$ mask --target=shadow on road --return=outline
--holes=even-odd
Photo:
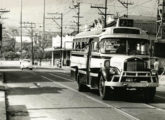
[[[49,93],[58,94],[63,90],[67,88],[52,87],[43,87],[37,88],[39,87],[35,88],[21,87],[18,87],[14,88],[10,88],[7,90],[7,94],[10,95],[31,95],[40,94]]]
[[[30,120],[30,117],[27,109],[25,105],[10,105],[12,106],[8,106],[7,109],[7,120]]]
[[[144,102],[144,97],[142,93],[137,93],[136,91],[132,91],[120,92],[113,91],[110,95],[108,99],[106,100],[109,101],[122,101],[136,103],[144,103],[145,101]],[[165,103],[165,99],[161,98],[157,98],[157,96],[155,96],[155,99],[150,103]],[[99,96],[99,94],[98,90],[90,90],[89,93],[90,91],[89,95],[91,92],[91,94]],[[160,93],[162,92],[157,92],[156,95],[159,94],[163,94],[165,97],[165,93],[164,92]]]
[[[12,72],[5,72],[4,75],[4,81],[7,83],[23,83],[38,82],[46,82],[48,81],[44,79],[40,76],[36,74],[32,71],[28,72],[30,71],[25,72],[16,71]]]
[[[68,80],[62,79],[58,77],[50,76],[52,75],[47,74],[47,72],[39,72],[27,70],[28,71],[7,71],[3,72],[4,74],[4,82],[7,83],[24,83],[39,82],[46,82],[49,81],[41,76],[45,75],[44,76],[52,79],[57,82],[68,82]],[[62,74],[63,76],[65,75],[63,74]]]

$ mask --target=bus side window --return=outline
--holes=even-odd
[[[82,41],[82,51],[84,49],[85,45],[84,41],[83,43]]]
[[[74,42],[73,43],[73,50],[76,50],[76,44],[78,43]]]
[[[79,42],[79,50],[82,50],[82,42]]]
[[[86,47],[86,43],[84,42],[82,42],[82,51],[85,51]]]
[[[88,54],[89,49],[89,45],[87,43],[84,50],[86,54],[87,52]]]
[[[102,41],[98,43],[99,45],[98,44],[99,50],[101,53],[105,53],[105,49],[104,42]]]
[[[92,51],[96,51],[94,52],[98,51],[98,47],[97,42],[93,42],[92,45]]]
[[[82,46],[81,50],[84,51],[86,51],[87,47],[87,43],[86,42],[82,42]]]
[[[76,45],[76,50],[80,50],[80,42],[77,42]]]

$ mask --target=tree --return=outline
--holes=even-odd
[[[13,60],[14,58],[18,58],[19,56],[14,52],[12,51],[8,51],[4,53],[4,57],[5,59],[9,59]]]
[[[44,50],[48,45],[48,41],[44,41],[40,40],[39,42],[38,40],[38,45],[34,47],[34,58],[35,58],[39,60],[41,66],[42,59],[46,58],[46,52]]]

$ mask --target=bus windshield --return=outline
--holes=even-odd
[[[122,54],[139,55],[148,55],[149,53],[149,42],[148,40],[138,39],[122,38],[105,38],[101,40],[98,45],[100,47],[98,47],[100,52],[104,54]]]

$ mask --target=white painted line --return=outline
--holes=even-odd
[[[157,108],[153,106],[148,104],[143,104],[146,106],[152,109],[156,109]]]
[[[128,118],[131,118],[131,120],[141,120],[125,112],[120,109],[117,108],[113,106],[103,102],[92,97],[83,93],[79,92],[76,90],[72,88],[58,82],[56,82],[53,80],[44,76],[40,76],[58,85],[66,88],[81,95],[86,97],[94,101],[103,105],[107,107],[112,108],[123,115]],[[63,79],[70,80],[62,77],[61,77],[59,77]]]
[[[146,104],[146,106],[156,110],[163,111],[164,113],[165,110],[161,108],[156,107],[152,105]]]
[[[63,72],[58,73],[60,72],[56,73],[56,75],[62,75],[66,76],[71,77],[71,75],[69,75],[64,72],[62,73]]]
[[[157,95],[154,95],[157,97],[163,99],[165,99],[165,97]]]
[[[40,76],[54,83],[59,85],[60,86],[64,87],[71,90],[75,92],[79,92],[77,91],[76,90],[72,88],[62,84],[58,82],[56,82],[53,80],[44,76]]]
[[[62,77],[61,76],[50,73],[48,74],[53,76],[56,77],[69,81],[73,82],[73,80]]]
[[[149,104],[145,104],[146,106],[151,108],[154,109],[161,111],[165,111],[165,109],[159,108],[155,106]],[[156,95],[154,96],[162,99],[165,99],[165,97],[159,96],[160,95]]]

